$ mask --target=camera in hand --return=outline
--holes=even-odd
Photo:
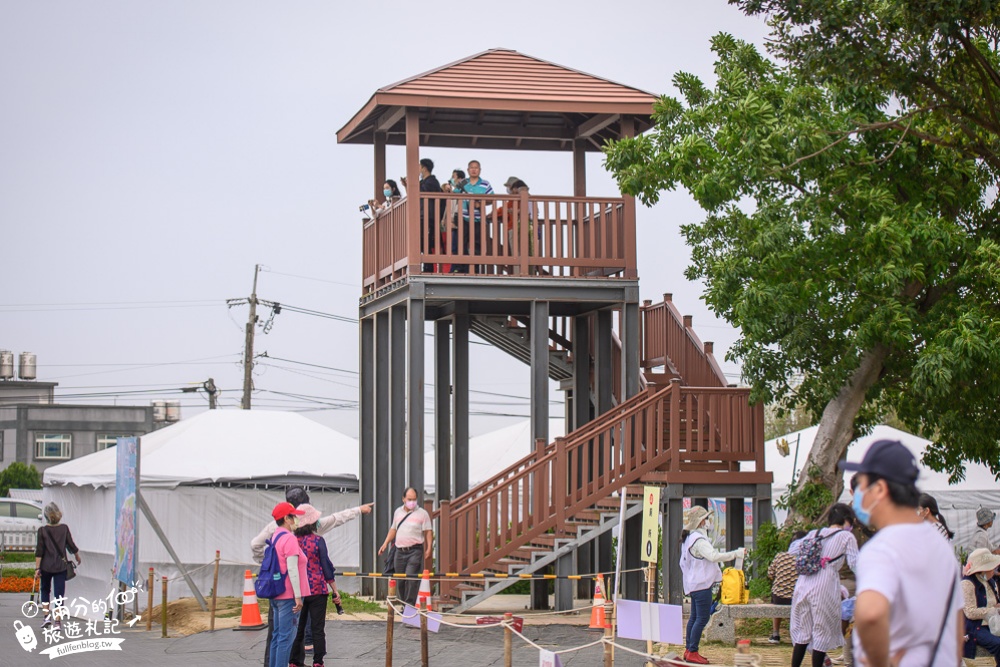
[[[359,211],[364,213],[365,212],[369,211],[372,207],[368,204],[364,204],[359,206]]]

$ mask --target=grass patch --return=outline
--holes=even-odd
[[[33,563],[35,559],[35,556],[33,552],[11,552],[7,551],[0,555],[0,560],[1,560],[7,563]]]
[[[34,578],[34,568],[14,568],[4,567],[2,570],[2,577],[19,577]]]
[[[348,593],[341,592],[342,604],[346,613],[381,613],[386,610],[380,605],[374,602],[356,597]]]
[[[745,619],[736,619],[735,632],[737,637],[743,639],[751,639],[770,636],[773,628],[772,619],[768,618],[749,618]]]

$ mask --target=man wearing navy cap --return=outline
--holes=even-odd
[[[840,469],[858,472],[853,508],[859,520],[878,531],[862,548],[857,561],[857,599],[855,609],[854,649],[856,661],[869,667],[953,667],[961,662],[962,608],[958,563],[947,540],[930,524],[922,521],[917,512],[919,493],[916,484],[920,472],[912,453],[899,441],[880,440],[872,444],[860,463],[840,462]]]

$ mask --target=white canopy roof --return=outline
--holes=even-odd
[[[470,487],[488,479],[528,455],[532,449],[530,420],[525,420],[470,439],[469,446],[469,477]],[[425,486],[429,492],[435,488],[434,450],[425,454]],[[565,435],[565,421],[561,418],[554,418],[549,420],[549,441]]]
[[[141,437],[140,475],[143,487],[172,487],[222,482],[257,483],[300,481],[305,484],[335,487],[356,490],[359,452],[356,440],[296,413],[256,410],[210,410]],[[116,451],[110,448],[47,469],[44,473],[44,485],[114,487],[116,472]]]
[[[986,466],[979,464],[966,464],[965,469],[965,480],[955,485],[949,484],[948,475],[930,470],[920,463],[923,453],[930,441],[886,425],[877,425],[869,435],[860,437],[850,444],[847,454],[847,461],[861,461],[871,444],[882,439],[899,440],[915,455],[922,473],[917,484],[921,491],[933,495],[937,492],[969,490],[1000,490],[1000,485]],[[786,488],[791,482],[795,463],[797,442],[798,450],[796,480],[799,476],[818,431],[818,425],[765,441],[765,469],[774,473],[774,488]],[[781,439],[787,440],[789,447],[789,456],[783,456],[778,452],[777,443]],[[845,473],[845,487],[849,481],[851,473]]]

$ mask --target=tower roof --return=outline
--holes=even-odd
[[[604,140],[620,136],[619,118],[624,115],[635,117],[637,132],[650,128],[654,94],[507,49],[492,49],[379,89],[338,133],[339,143],[373,143],[376,129],[387,132],[387,144],[404,143],[404,108],[409,107],[419,109],[421,145],[430,146],[569,150],[575,138],[585,139],[589,150],[597,150]]]

